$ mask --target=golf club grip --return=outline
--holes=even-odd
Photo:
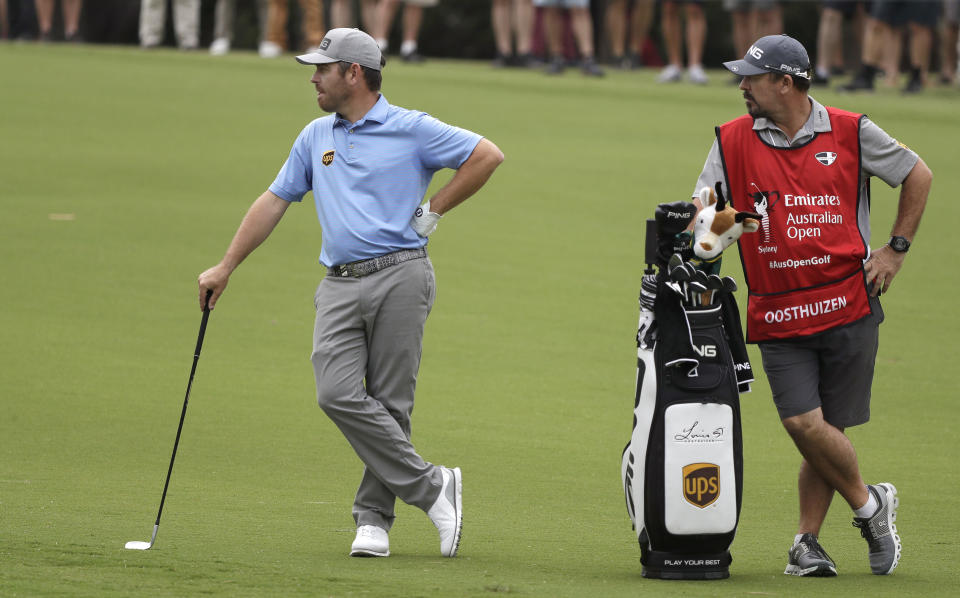
[[[655,264],[657,259],[658,244],[657,229],[657,224],[655,219],[646,219],[645,246],[645,263],[649,265]]]
[[[197,343],[195,350],[195,360],[193,366],[194,371],[196,367],[196,360],[200,354],[207,324],[210,312],[210,307],[209,303],[212,296],[213,290],[208,288],[205,300]],[[191,373],[191,382],[193,375],[193,370]]]

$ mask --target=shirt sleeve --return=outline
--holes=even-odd
[[[865,116],[862,121],[859,134],[860,138],[862,168],[865,174],[878,177],[892,187],[899,186],[914,167],[918,160],[918,155],[892,137]]]
[[[295,141],[287,159],[274,181],[268,189],[280,198],[290,202],[299,202],[307,192],[312,189],[312,149],[313,129],[315,125],[311,122],[300,134]]]
[[[469,158],[482,136],[467,130],[447,124],[427,114],[422,114],[416,126],[417,145],[421,161],[427,168],[438,170],[442,168],[448,168],[457,169]]]
[[[709,187],[713,189],[717,181],[721,181],[724,197],[729,198],[730,196],[728,191],[718,144],[715,138],[709,151],[702,170],[692,194],[694,198],[699,197],[699,191],[705,186]]]

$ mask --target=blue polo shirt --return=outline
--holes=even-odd
[[[418,249],[428,242],[409,226],[413,213],[422,201],[435,172],[443,168],[459,168],[470,155],[482,137],[472,132],[446,124],[424,113],[391,106],[382,94],[369,112],[357,122],[351,123],[335,114],[316,119],[306,126],[295,141],[289,156],[269,190],[286,201],[300,201],[308,191],[312,191],[322,234],[320,261],[325,266],[338,265],[371,258],[402,249]]]

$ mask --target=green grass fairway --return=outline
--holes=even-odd
[[[440,292],[427,326],[413,437],[425,459],[464,468],[466,528],[459,558],[441,559],[436,531],[422,511],[400,505],[388,559],[350,559],[351,505],[362,464],[316,405],[309,358],[320,234],[311,200],[292,207],[270,240],[237,271],[209,324],[157,543],[149,552],[125,551],[125,541],[150,539],[200,323],[195,277],[219,260],[248,206],[272,181],[302,126],[319,115],[308,67],[238,52],[222,58],[169,50],[0,43],[0,397],[0,596],[527,596],[550,597],[686,596],[952,596],[956,593],[960,513],[957,470],[957,272],[959,93],[939,88],[909,99],[890,89],[863,96],[814,93],[821,102],[862,111],[921,154],[935,173],[934,189],[919,235],[888,297],[869,425],[851,430],[866,479],[896,483],[902,503],[898,521],[905,548],[900,567],[891,578],[870,575],[865,546],[839,498],[820,537],[842,573],[833,580],[802,580],[781,575],[796,521],[795,480],[799,457],[779,424],[764,378],[743,399],[745,494],[730,579],[712,582],[644,581],[618,478],[621,451],[631,431],[637,301],[642,266],[643,224],[657,203],[689,198],[717,124],[743,113],[742,99],[725,74],[714,70],[710,86],[656,85],[654,72],[612,72],[603,80],[489,68],[488,64],[433,60],[420,67],[393,61],[385,71],[384,93],[392,103],[418,109],[486,135],[502,148],[508,158],[481,193],[445,218],[430,244]],[[886,242],[898,192],[874,182],[874,247]],[[733,253],[723,271],[743,279]]]

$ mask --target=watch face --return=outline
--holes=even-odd
[[[898,252],[906,252],[909,247],[909,242],[905,238],[901,237],[892,237],[889,243],[892,249]]]

